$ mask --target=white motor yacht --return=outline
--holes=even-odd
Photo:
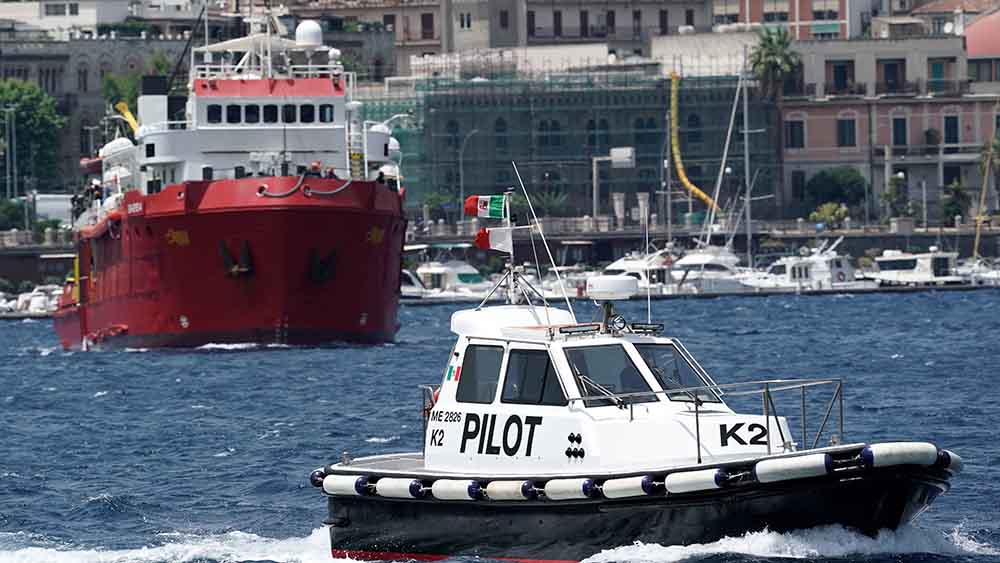
[[[677,261],[672,246],[649,253],[632,252],[610,264],[603,270],[603,274],[611,276],[624,275],[635,278],[641,293],[665,294],[672,291],[670,268]]]
[[[876,281],[880,285],[894,285],[909,286],[965,284],[967,280],[957,273],[956,268],[958,253],[942,251],[932,245],[927,253],[909,253],[896,250],[885,250],[881,256],[875,258],[876,270],[864,274],[866,278]]]
[[[786,256],[779,259],[765,271],[748,274],[740,279],[741,283],[753,290],[781,291],[874,289],[877,285],[874,281],[856,279],[856,274],[848,256],[840,255],[836,252],[836,247],[843,241],[842,237],[827,248],[827,240],[818,247],[807,249],[799,256]]]
[[[688,290],[698,293],[737,293],[747,291],[746,287],[741,283],[741,279],[750,273],[750,269],[737,267],[741,259],[728,247],[712,246],[705,246],[687,253],[673,264],[671,275],[674,282],[682,290]]]
[[[961,276],[973,285],[1000,286],[1000,265],[981,258],[967,261],[956,268],[956,274]]]

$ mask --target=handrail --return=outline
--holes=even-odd
[[[629,398],[673,394],[684,394],[696,396],[698,391],[707,390],[721,398],[723,389],[735,389],[751,387],[755,389],[734,391],[725,394],[732,397],[740,396],[761,395],[762,412],[768,432],[766,445],[769,456],[772,452],[770,421],[773,416],[782,445],[789,443],[791,436],[786,437],[780,423],[780,418],[773,397],[774,392],[787,391],[797,389],[801,389],[801,417],[802,429],[801,444],[809,449],[816,449],[824,433],[835,405],[839,405],[838,421],[839,434],[832,436],[832,440],[843,441],[844,431],[844,404],[843,381],[839,379],[778,379],[666,389],[604,395],[568,398],[568,402],[595,400],[614,400],[620,404]],[[806,388],[832,384],[834,391],[811,446],[808,445],[806,402]],[[702,400],[694,400],[696,460],[698,464],[702,464],[700,421]]]

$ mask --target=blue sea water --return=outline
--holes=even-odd
[[[420,448],[421,436],[418,384],[439,381],[452,340],[448,319],[458,306],[403,307],[398,342],[383,346],[306,349],[211,346],[191,351],[63,352],[46,321],[0,323],[0,562],[115,562],[330,561],[323,496],[306,482],[309,471],[348,450],[354,456]],[[960,453],[967,464],[952,488],[912,525],[871,539],[834,526],[784,534],[764,531],[700,546],[675,547],[651,545],[610,546],[591,560],[663,563],[678,561],[759,562],[793,558],[830,561],[901,562],[951,561],[1000,562],[1000,345],[1000,291],[855,296],[738,298],[653,302],[653,317],[683,341],[719,383],[774,377],[843,377],[846,381],[846,438],[851,441],[927,440]],[[644,320],[646,303],[631,302],[622,307],[628,318]],[[593,305],[578,304],[578,315],[589,318]]]

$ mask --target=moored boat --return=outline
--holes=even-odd
[[[138,120],[122,110],[130,130],[100,149],[101,175],[80,206],[74,221],[77,263],[55,314],[55,328],[63,347],[186,346],[233,342],[320,344],[336,341],[380,342],[392,339],[396,331],[401,252],[405,229],[400,186],[380,171],[399,150],[386,125],[362,123],[360,103],[352,100],[353,78],[339,63],[337,50],[322,46],[322,31],[314,21],[301,23],[294,41],[277,36],[269,13],[251,19],[250,36],[194,49],[187,98],[173,96],[166,77],[145,77],[138,103]]]

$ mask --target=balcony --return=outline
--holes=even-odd
[[[978,144],[966,144],[955,143],[951,144],[921,144],[890,147],[891,158],[895,161],[904,161],[917,163],[922,162],[936,162],[939,157],[945,161],[970,162],[978,162],[982,146]],[[874,158],[881,160],[885,158],[885,146],[879,145],[872,147]]]
[[[876,83],[876,95],[901,96],[915,96],[921,93],[921,85],[919,81],[894,81],[890,82],[880,82]]]
[[[867,83],[860,83],[850,82],[838,85],[829,82],[825,84],[825,93],[827,96],[850,97],[863,97],[867,95]]]
[[[970,85],[968,81],[954,80],[933,80],[927,80],[927,94],[946,96],[960,96],[970,93]]]
[[[816,83],[808,83],[804,84],[800,83],[786,83],[783,92],[784,97],[789,98],[811,98],[816,97],[817,87]]]

